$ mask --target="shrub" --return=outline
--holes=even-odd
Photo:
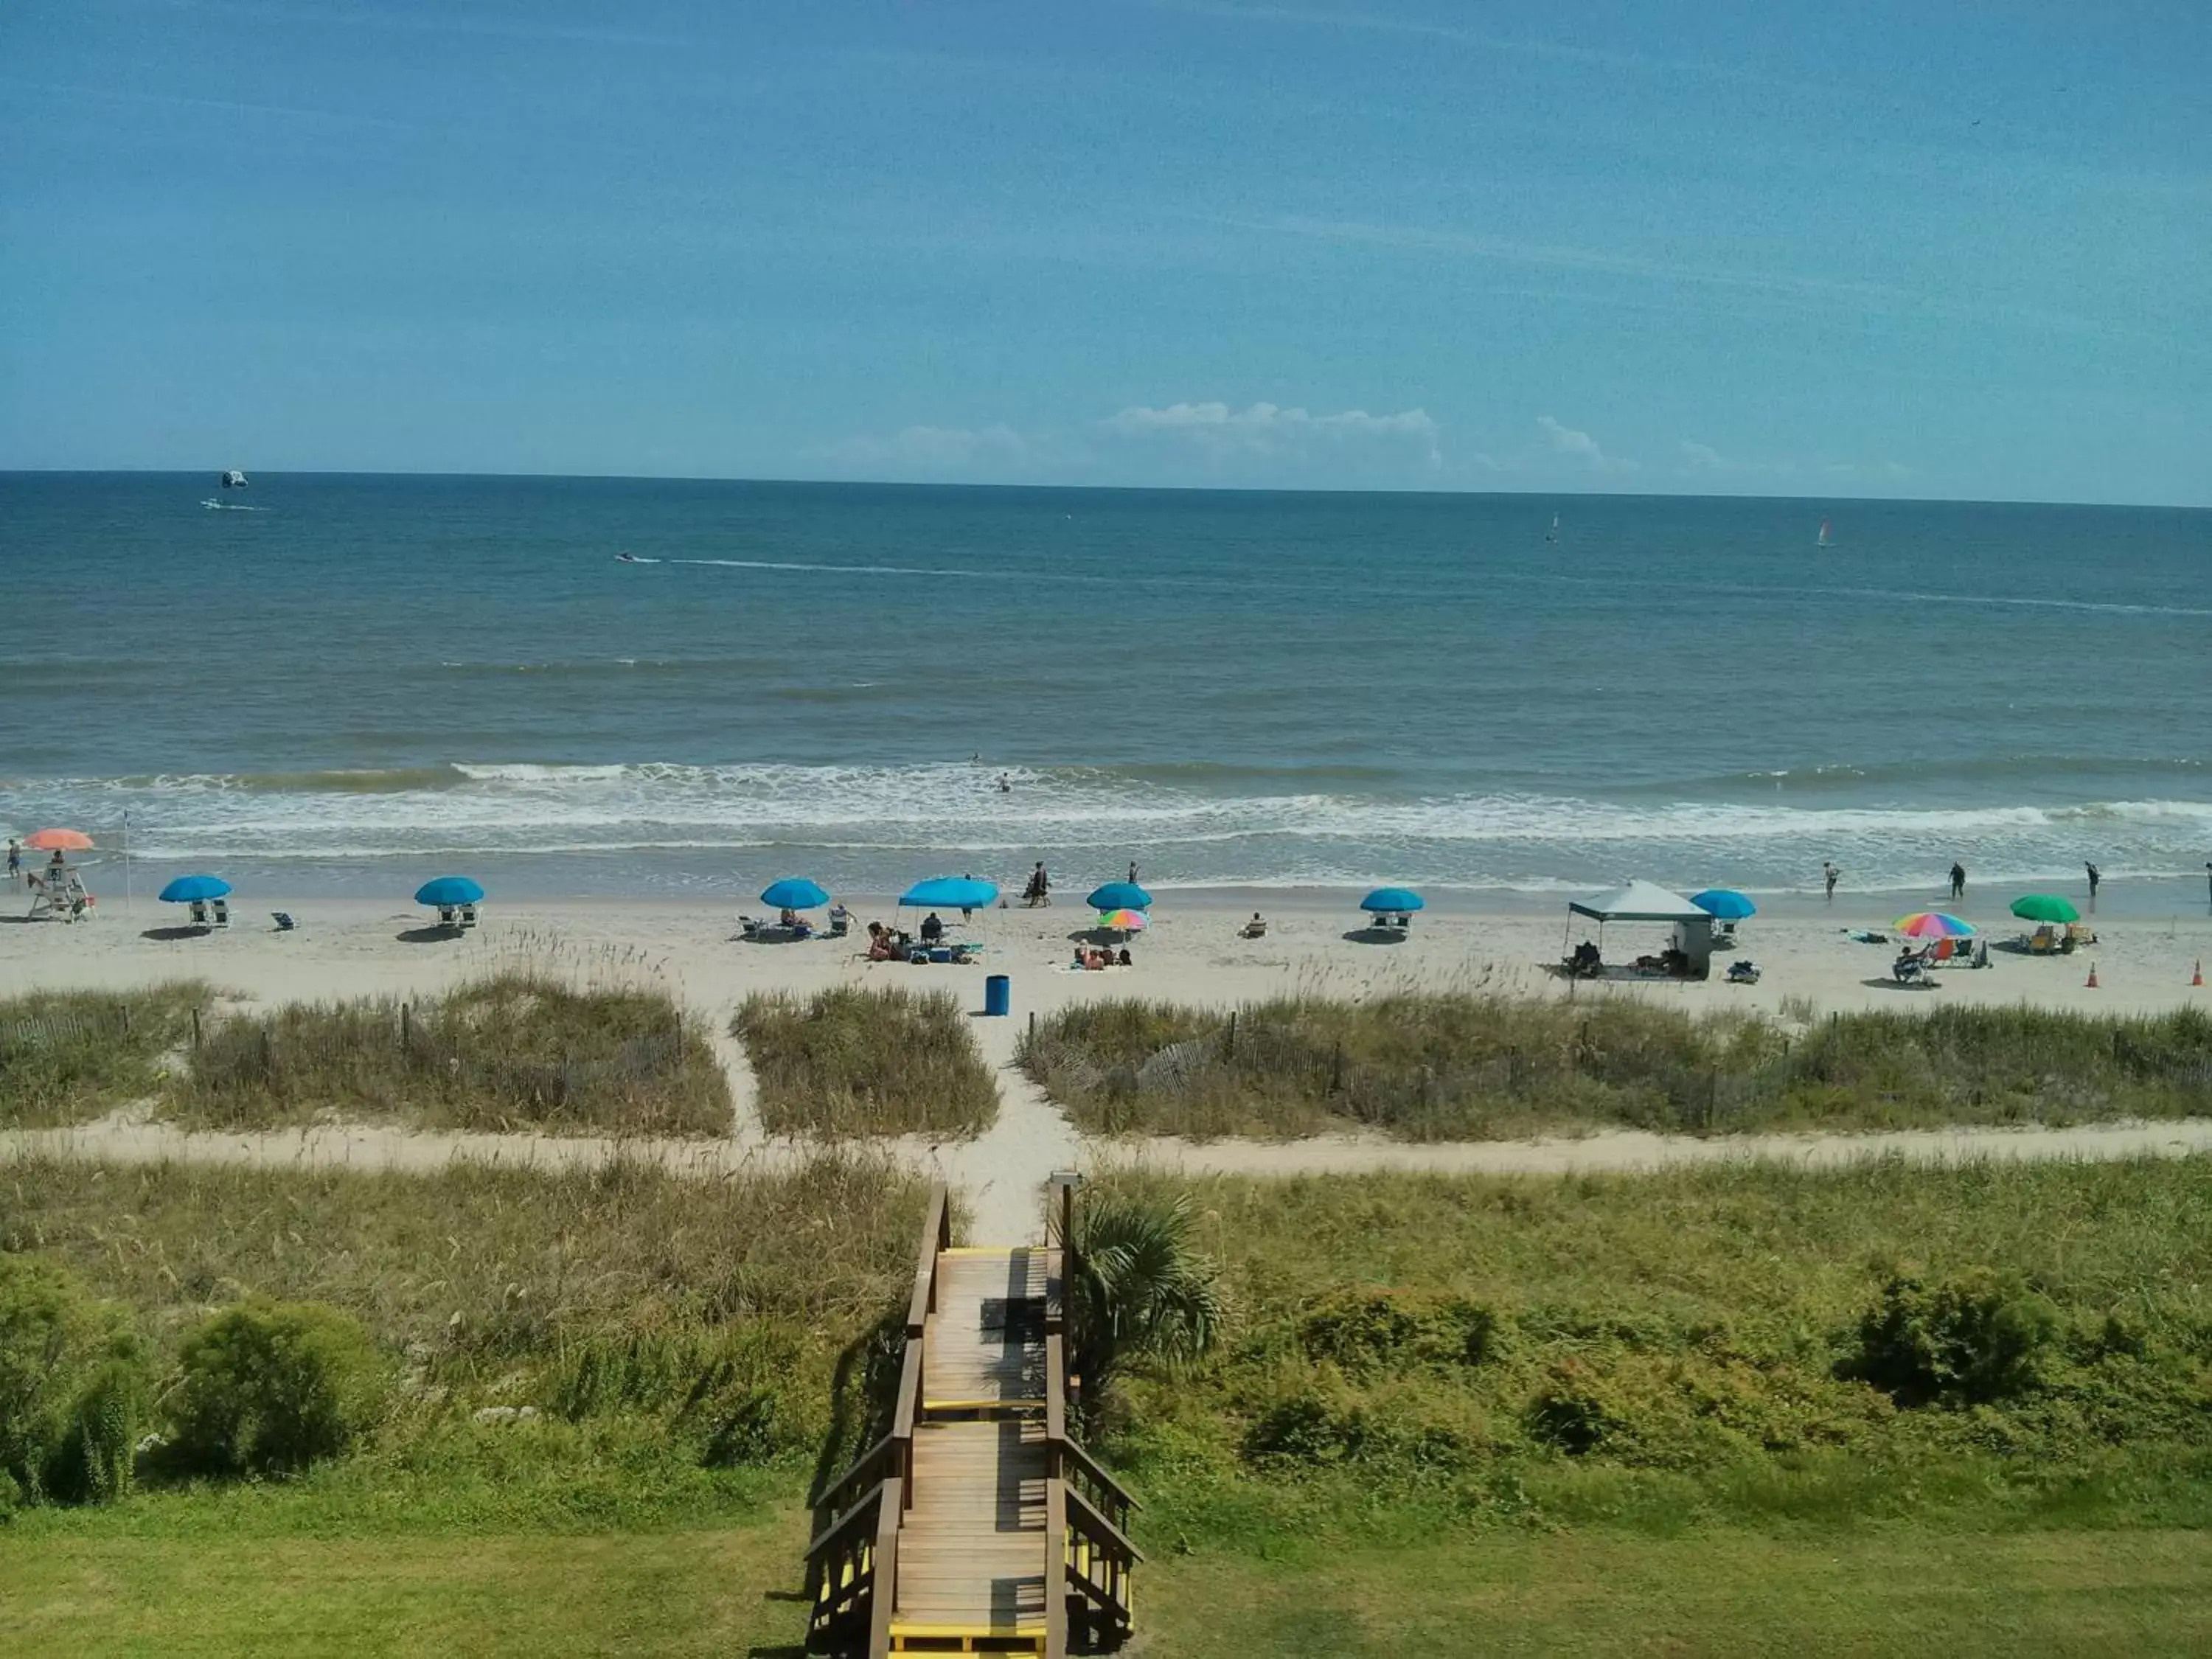
[[[66,1269],[36,1258],[0,1254],[0,1496],[23,1501],[100,1502],[118,1496],[130,1488],[134,1447],[147,1415],[148,1382],[144,1352],[122,1309],[92,1298]]]
[[[1326,1295],[1307,1314],[1300,1328],[1301,1346],[1310,1358],[1331,1361],[1354,1373],[1408,1365],[1469,1365],[1496,1358],[1502,1346],[1501,1325],[1494,1311],[1460,1297],[1360,1287]]]
[[[171,1453],[182,1467],[222,1474],[291,1472],[346,1452],[376,1424],[383,1411],[387,1382],[386,1367],[356,1321],[326,1305],[254,1300],[213,1315],[183,1346],[181,1382],[174,1405]]]
[[[1464,1474],[1493,1450],[1479,1408],[1452,1391],[1414,1385],[1364,1390],[1337,1387],[1324,1382],[1296,1389],[1267,1407],[1250,1425],[1243,1444],[1245,1457],[1264,1466],[1310,1469],[1339,1464],[1354,1466],[1368,1474],[1415,1480]]]
[[[1984,1404],[2011,1399],[2034,1389],[2040,1380],[2039,1359],[2060,1325],[2057,1308],[2018,1277],[1976,1269],[1929,1285],[1909,1276],[1893,1279],[1859,1325],[1856,1351],[1844,1362],[1844,1373],[1873,1384],[1906,1406]]]

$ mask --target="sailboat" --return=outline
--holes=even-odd
[[[1555,544],[1559,541],[1560,518],[1556,513],[1553,517],[1545,538],[1547,544]]]
[[[1820,529],[1816,544],[1820,549],[1829,549],[1834,546],[1832,531],[1832,520],[1824,518]]]

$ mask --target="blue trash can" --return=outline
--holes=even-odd
[[[1009,975],[996,974],[987,976],[985,986],[984,1014],[989,1017],[1008,1017],[1011,1012],[1011,982]]]

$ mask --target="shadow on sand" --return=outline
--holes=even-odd
[[[211,927],[203,924],[185,924],[158,927],[143,930],[141,937],[149,940],[173,941],[208,936],[215,931]]]
[[[431,925],[404,930],[395,935],[399,941],[416,945],[425,945],[459,939],[463,937],[464,930],[457,926]]]
[[[1395,945],[1406,943],[1409,936],[1407,930],[1376,927],[1365,927],[1346,931],[1340,937],[1347,942],[1373,945]]]

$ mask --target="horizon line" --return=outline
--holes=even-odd
[[[2068,507],[2151,511],[2212,512],[2212,499],[2197,502],[1925,495],[1809,495],[1765,492],[1589,489],[1451,489],[1381,485],[1323,485],[1279,486],[1197,483],[1085,483],[981,480],[750,476],[682,473],[616,473],[446,469],[407,470],[296,468],[256,470],[260,476],[275,477],[421,478],[714,484],[775,487],[834,487],[861,489],[1049,491],[1074,494],[1164,494],[1260,495],[1373,495],[1391,497],[1736,501],[2004,507]],[[195,477],[223,469],[203,467],[0,467],[0,477]]]

